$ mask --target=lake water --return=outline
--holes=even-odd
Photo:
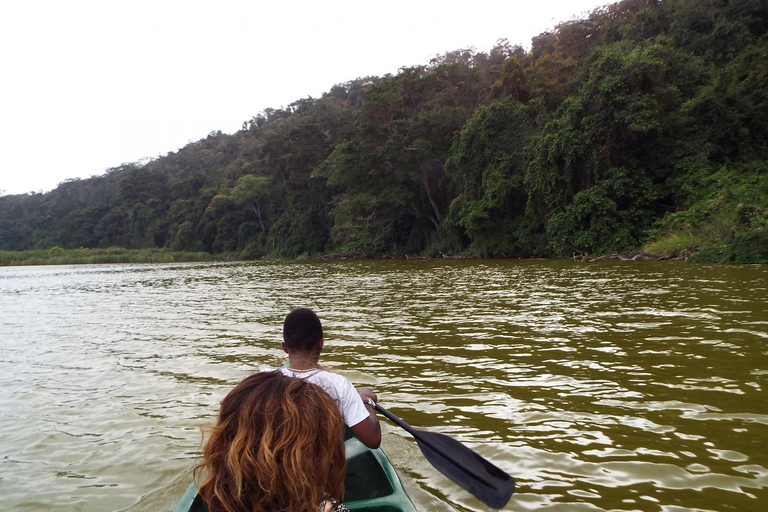
[[[274,262],[236,264],[132,265],[0,268],[0,504],[3,511],[170,511],[189,483],[203,427],[214,419],[219,401],[240,379],[260,368],[284,364],[279,344],[283,316],[297,306],[313,307],[324,322],[326,341],[323,361],[359,385],[375,388],[382,404],[416,428],[445,433],[461,441],[517,478],[518,488],[505,510],[578,511],[765,511],[768,496],[768,266],[717,266],[648,262],[620,262],[412,260],[408,261]],[[383,420],[385,449],[420,511],[488,510],[430,466],[407,434]]]

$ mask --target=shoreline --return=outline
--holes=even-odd
[[[260,258],[242,258],[239,253],[180,252],[160,248],[146,249],[127,249],[116,247],[97,249],[84,248],[72,249],[53,247],[47,250],[42,249],[22,251],[0,251],[0,267],[5,266],[81,265],[89,264],[150,263],[172,263],[256,261],[283,260],[288,259],[268,256]],[[550,260],[563,259],[586,263],[610,260],[626,262],[647,261],[678,261],[698,263],[735,264],[762,264],[758,262],[752,263],[736,263],[703,259],[697,259],[696,254],[683,256],[676,254],[650,253],[641,251],[624,254],[589,255],[575,254],[570,258],[548,258],[542,257],[518,258],[501,255],[486,257],[473,256],[465,253],[459,254],[442,254],[438,256],[428,256],[407,254],[369,255],[359,250],[339,253],[330,253],[314,256],[300,256],[292,260],[321,261],[378,260],[483,259]]]

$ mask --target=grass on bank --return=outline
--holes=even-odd
[[[751,264],[768,264],[768,209],[764,205],[746,204],[738,200],[724,201],[719,197],[709,201],[704,201],[687,211],[678,212],[667,217],[663,221],[660,235],[644,247],[644,252],[667,255],[697,262]]]
[[[226,255],[215,255],[205,252],[180,252],[157,248],[147,249],[127,249],[116,247],[97,249],[80,248],[76,249],[65,249],[55,246],[48,249],[17,251],[0,251],[0,266],[51,265],[96,264],[131,263],[170,263],[212,261],[217,261],[227,259]]]
[[[764,162],[757,166],[739,166],[725,167],[714,173],[704,175],[698,185],[700,189],[698,197],[687,209],[668,214],[657,223],[655,232],[644,248],[644,252],[666,255],[697,262],[753,264],[757,263],[768,264],[768,173]]]

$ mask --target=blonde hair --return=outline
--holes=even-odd
[[[212,511],[241,512],[284,512],[317,511],[322,500],[330,499],[340,503],[343,498],[346,461],[343,437],[344,424],[337,403],[318,386],[277,372],[262,372],[250,376],[237,385],[222,401],[217,423],[211,430],[203,451],[203,461],[195,469],[195,479],[201,496]]]

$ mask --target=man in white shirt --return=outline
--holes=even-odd
[[[345,422],[360,441],[370,448],[378,448],[381,441],[380,425],[374,409],[364,401],[369,398],[376,402],[378,397],[369,387],[356,390],[349,380],[343,376],[326,370],[319,364],[319,358],[324,342],[321,322],[314,312],[307,308],[300,308],[293,311],[286,316],[283,327],[283,340],[282,347],[289,357],[288,367],[279,369],[283,374],[303,379],[320,386],[336,401],[340,408]]]

